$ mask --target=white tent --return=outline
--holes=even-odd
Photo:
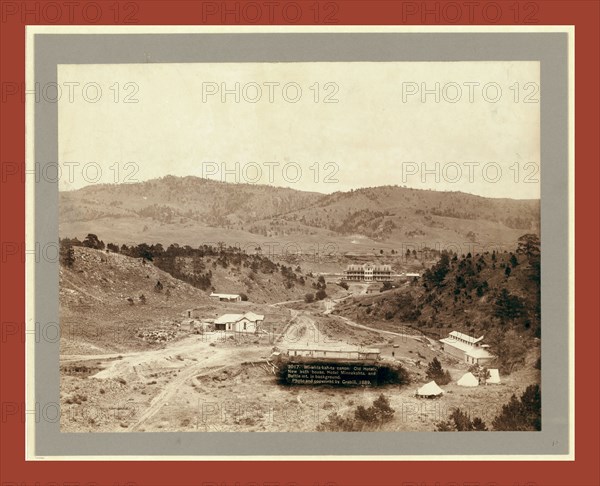
[[[418,389],[415,396],[426,397],[433,397],[441,395],[443,391],[436,383],[435,381],[431,381]]]
[[[458,380],[457,384],[460,386],[469,387],[475,387],[479,385],[479,380],[470,372],[469,372],[465,374]]]
[[[497,369],[489,369],[490,376],[486,381],[487,384],[499,384],[501,383],[499,375],[499,370]]]

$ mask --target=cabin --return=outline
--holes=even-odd
[[[448,337],[440,340],[443,346],[443,351],[461,360],[468,364],[476,364],[484,366],[490,362],[496,357],[486,349],[490,347],[482,343],[484,336],[477,338],[455,331],[451,331]]]
[[[346,360],[359,361],[376,361],[380,359],[381,351],[376,348],[363,348],[356,346],[332,347],[306,344],[308,345],[293,345],[288,347],[287,356],[291,358],[305,358],[323,360],[342,361]]]
[[[250,312],[243,314],[225,314],[221,316],[214,321],[214,325],[215,331],[221,331],[243,333],[254,333],[259,332],[261,326],[264,320],[264,315],[260,315]]]
[[[210,297],[218,300],[222,302],[241,302],[242,300],[241,296],[239,294],[235,294],[215,293],[214,292],[210,294]]]

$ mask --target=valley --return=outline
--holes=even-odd
[[[327,281],[328,298],[308,304],[302,299],[259,304],[248,302],[225,303],[213,301],[202,292],[137,259],[78,247],[73,269],[61,269],[61,323],[77,323],[86,329],[64,334],[61,343],[61,430],[73,432],[184,431],[314,431],[333,413],[348,414],[359,405],[367,406],[383,392],[396,412],[382,430],[397,431],[432,430],[456,405],[490,422],[512,395],[521,393],[526,386],[539,381],[539,372],[530,365],[536,351],[528,356],[528,366],[504,378],[501,385],[464,389],[454,383],[468,369],[467,365],[442,352],[440,343],[407,326],[396,323],[391,331],[376,322],[366,325],[336,313],[352,300],[373,298],[370,290],[375,284],[352,282],[347,290]],[[305,387],[282,387],[277,383],[275,351],[283,352],[297,343],[334,348],[351,346],[378,347],[383,361],[401,364],[411,376],[411,384],[369,388]],[[188,311],[193,315],[214,316],[229,312],[245,312],[250,310],[266,315],[263,333],[249,335],[209,331],[199,334],[193,327],[185,325]],[[453,382],[445,387],[445,394],[433,403],[415,397],[415,390],[425,382],[427,365],[436,356],[452,374]],[[167,305],[153,294],[150,285],[157,278],[174,291]],[[129,305],[123,298],[134,289],[148,292],[149,297],[144,304]],[[142,329],[170,331],[167,341],[147,341]],[[96,287],[90,276],[103,283],[109,274],[113,276],[113,288],[109,290],[102,284]],[[131,324],[136,328],[132,333],[126,330]],[[89,292],[80,292],[84,284]],[[116,276],[124,283],[115,284]]]
[[[192,431],[293,431],[348,430],[422,431],[445,430],[441,425],[456,408],[484,421],[490,429],[509,401],[540,381],[539,248],[539,201],[484,198],[462,193],[437,192],[386,186],[325,195],[286,188],[224,183],[203,179],[169,177],[128,185],[95,185],[60,194],[60,308],[61,430],[71,432]],[[298,352],[321,356],[378,356],[368,359],[395,379],[375,386],[286,386],[287,365]],[[499,369],[502,383],[466,388],[456,383],[467,372],[486,373],[487,367],[475,366],[449,352],[442,340],[452,333],[483,338],[493,354],[490,368]],[[344,274],[347,266],[387,268],[389,281],[351,281]],[[417,397],[416,390],[432,380],[435,362],[443,372],[435,376],[444,391],[432,401]],[[383,395],[393,413],[382,422],[359,421]]]

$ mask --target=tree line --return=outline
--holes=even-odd
[[[274,262],[261,253],[261,247],[255,248],[256,254],[249,254],[237,247],[220,242],[215,245],[201,245],[196,248],[186,245],[171,244],[166,249],[161,243],[153,244],[142,243],[135,245],[109,243],[105,244],[97,235],[90,233],[82,240],[75,238],[68,238],[60,239],[61,264],[70,267],[75,263],[73,247],[79,246],[121,254],[134,258],[139,258],[146,262],[151,262],[157,267],[174,277],[202,290],[212,289],[213,270],[219,266],[223,268],[236,267],[249,268],[251,279],[256,273],[271,274],[281,272],[286,288],[292,288],[295,284],[304,285],[305,279],[299,266],[295,268]],[[209,259],[212,264],[212,269],[207,267]]]

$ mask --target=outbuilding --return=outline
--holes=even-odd
[[[214,292],[210,294],[210,297],[218,300],[222,302],[241,302],[242,300],[241,296],[239,294],[235,294],[215,293]]]
[[[482,345],[481,347],[476,347],[470,350],[465,353],[465,359],[467,363],[472,364],[477,364],[481,366],[484,366],[494,360],[496,357],[486,350],[486,345]]]

